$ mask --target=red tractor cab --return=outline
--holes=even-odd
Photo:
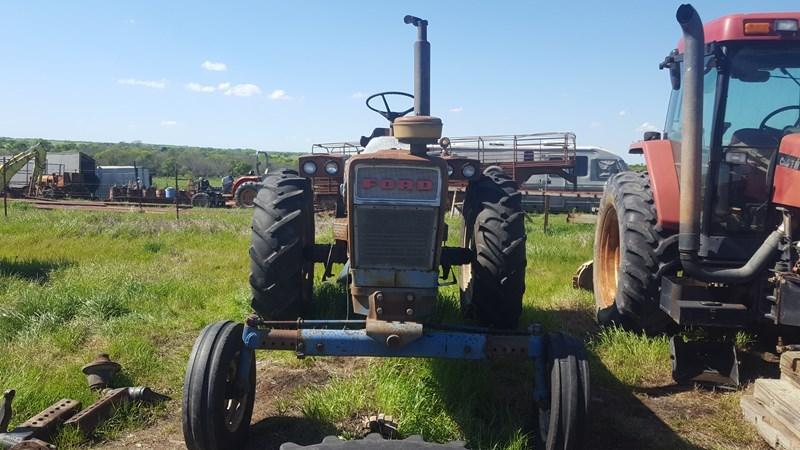
[[[600,323],[617,323],[654,333],[675,325],[704,329],[711,340],[725,346],[710,351],[706,341],[693,348],[679,339],[673,339],[674,377],[681,381],[709,373],[709,361],[724,353],[715,369],[719,377],[738,384],[738,370],[729,339],[736,330],[751,329],[772,342],[772,352],[779,343],[800,343],[800,279],[796,241],[797,220],[800,216],[800,60],[800,12],[727,15],[703,25],[693,7],[682,4],[676,15],[685,36],[660,65],[669,72],[672,89],[663,133],[651,132],[631,146],[631,153],[644,155],[648,173],[621,172],[608,180],[601,204],[595,242],[593,286]]]

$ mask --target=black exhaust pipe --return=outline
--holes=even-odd
[[[783,225],[771,233],[746,264],[738,268],[709,268],[701,266],[697,255],[700,248],[700,204],[702,137],[704,56],[705,41],[702,21],[694,7],[689,4],[683,4],[677,9],[676,18],[683,31],[684,45],[683,65],[682,134],[683,138],[680,155],[680,194],[679,245],[680,261],[686,274],[701,281],[737,284],[750,281],[765,270],[770,263],[774,261],[779,254],[778,250],[785,235]]]
[[[417,27],[418,35],[417,40],[414,44],[414,111],[416,116],[430,116],[430,43],[427,39],[427,21],[411,15],[406,15],[403,21],[407,24],[411,24]]]

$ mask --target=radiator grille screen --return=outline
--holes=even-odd
[[[432,269],[436,238],[436,228],[438,208],[422,207],[402,207],[358,205],[355,209],[355,231],[354,235],[355,255],[354,267],[365,268],[385,268],[430,270]]]

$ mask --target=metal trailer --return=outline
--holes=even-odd
[[[95,195],[98,199],[107,200],[110,196],[110,191],[113,186],[122,186],[139,185],[140,188],[150,188],[152,180],[149,169],[136,166],[97,166],[96,172],[98,179],[98,186]]]

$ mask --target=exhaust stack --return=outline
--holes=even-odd
[[[770,234],[745,265],[738,268],[706,268],[699,263],[697,254],[700,248],[700,203],[702,139],[704,55],[705,41],[702,21],[694,7],[689,4],[681,4],[676,13],[676,18],[683,31],[684,46],[682,83],[684,88],[682,102],[682,133],[683,139],[680,155],[680,176],[679,245],[680,260],[686,274],[702,281],[737,284],[750,281],[765,270],[768,264],[774,261],[778,254],[779,247],[785,235],[783,224]]]
[[[404,16],[404,23],[414,25],[417,29],[417,40],[414,44],[414,98],[415,102],[414,109],[415,115],[420,116],[430,116],[430,43],[427,39],[427,29],[428,21],[411,15]]]

